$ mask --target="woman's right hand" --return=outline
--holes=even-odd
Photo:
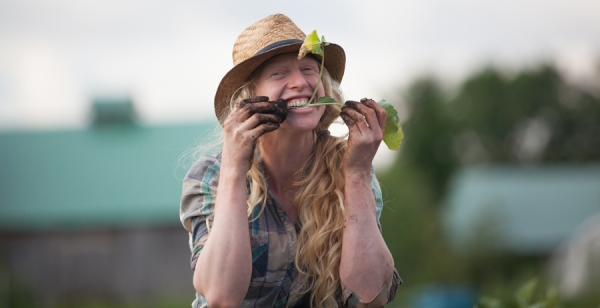
[[[225,120],[223,124],[224,129],[223,152],[223,159],[241,169],[240,170],[246,172],[250,169],[256,143],[259,137],[266,133],[270,132],[279,128],[281,122],[281,118],[273,113],[277,111],[277,105],[273,102],[269,102],[268,96],[258,96],[253,98],[243,100],[236,105],[233,110]]]
[[[196,291],[205,297],[210,307],[217,307],[223,304],[226,307],[240,307],[250,284],[252,271],[252,255],[250,237],[248,225],[246,175],[251,166],[252,159],[257,140],[260,136],[279,128],[281,120],[279,116],[273,114],[277,108],[276,102],[269,102],[267,96],[260,96],[239,102],[223,123],[224,131],[221,164],[219,172],[219,181],[228,185],[218,185],[214,208],[214,218],[209,235],[202,251],[197,260],[196,268],[201,270],[195,270],[193,281]]]

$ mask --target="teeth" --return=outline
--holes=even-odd
[[[287,102],[287,106],[290,107],[300,107],[306,105],[308,102],[308,100],[304,98],[302,99],[295,99]]]

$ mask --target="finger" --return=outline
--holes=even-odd
[[[349,127],[350,131],[354,128],[357,134],[364,135],[364,132],[368,131],[368,125],[366,121],[362,115],[355,110],[349,107],[343,106],[340,115]]]
[[[251,108],[245,107],[248,105],[252,105],[258,102],[264,102],[268,101],[268,97],[264,96],[259,96],[251,98],[242,100],[237,103],[236,104],[231,112],[228,117],[229,118],[229,122],[233,121],[234,122],[243,122],[247,120],[253,113]]]
[[[273,114],[269,114],[257,113],[252,116],[252,118],[256,124],[255,126],[258,126],[262,124],[271,123],[275,123],[279,124],[281,122],[281,118],[277,115]]]
[[[343,110],[342,111],[340,114],[340,116],[344,122],[348,127],[352,127],[355,126],[355,123],[353,119]]]
[[[382,130],[385,130],[385,127],[387,115],[387,111],[380,105],[373,100],[364,98],[360,101],[367,106],[368,106],[373,109],[375,113],[378,120],[379,126]]]
[[[241,108],[237,110],[240,116],[239,120],[244,121],[252,116],[252,115],[260,113],[275,113],[278,109],[277,105],[272,102],[265,102],[261,101],[257,102],[246,102],[242,101],[240,104]]]
[[[252,114],[259,113],[272,113],[276,111],[277,109],[277,105],[272,102],[257,102],[255,103],[247,104],[243,106],[243,109]]]
[[[245,99],[237,103],[237,107],[242,108],[246,105],[258,102],[266,102],[268,101],[268,97],[266,96],[256,96],[256,97]]]
[[[350,137],[351,137],[357,134],[361,134],[360,130],[352,117],[346,112],[348,110],[344,110],[344,108],[343,107],[341,113],[340,111],[340,116],[348,128]]]
[[[342,107],[342,111],[350,117],[361,132],[361,134],[364,130],[365,132],[369,130],[369,124],[368,124],[366,119],[365,118],[360,112],[355,109],[358,103],[356,102],[350,102],[350,104]],[[355,108],[351,108],[354,106]]]
[[[262,135],[275,130],[279,128],[280,127],[280,123],[278,122],[267,122],[256,127],[258,134],[262,136]]]
[[[349,100],[345,102],[345,106],[348,107],[349,107],[356,110],[358,103],[359,102]]]
[[[239,125],[234,129],[242,136],[242,140],[247,140],[251,142],[251,143],[255,143],[258,138],[264,134],[279,128],[280,124],[280,119],[277,115],[269,114],[262,114],[258,113],[260,114],[255,114],[245,121]]]
[[[372,130],[380,127],[380,126],[377,115],[374,109],[370,106],[364,104],[364,99],[359,103],[353,103],[352,102],[351,107],[356,110],[365,117],[365,118],[370,130]]]
[[[258,125],[254,128],[246,132],[249,135],[253,142],[257,142],[255,141],[261,136],[277,129],[281,126],[279,122],[265,122]]]
[[[263,124],[270,123],[281,123],[280,117],[274,114],[256,113],[242,123],[239,127],[240,131],[247,131],[252,130],[259,126]]]
[[[362,116],[365,117],[366,109],[369,109],[360,103],[355,101],[346,101],[345,106],[351,108]],[[364,122],[368,124],[368,122],[366,121]]]

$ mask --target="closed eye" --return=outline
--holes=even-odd
[[[313,74],[318,72],[318,71],[315,67],[309,66],[302,68],[302,71],[306,74]]]
[[[270,78],[276,78],[274,79],[283,78],[286,74],[286,72],[282,70],[278,70],[271,72],[269,75]]]

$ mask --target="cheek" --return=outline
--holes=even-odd
[[[319,109],[319,121],[322,118],[325,112],[326,108],[326,106],[320,106],[318,107]],[[323,93],[322,96],[324,95]]]
[[[264,82],[259,82],[257,83],[256,84],[255,91],[255,95],[257,96],[261,96],[266,95],[265,93],[267,92],[267,88]]]
[[[276,85],[272,83],[261,82],[256,84],[255,93],[256,96],[268,96],[270,100],[274,100],[278,98],[277,87]]]
[[[317,92],[318,92],[319,96],[320,97],[325,96],[325,91],[323,85],[321,84]]]
[[[325,96],[325,91],[322,81],[319,85],[319,87],[317,91],[317,97],[320,97]]]

